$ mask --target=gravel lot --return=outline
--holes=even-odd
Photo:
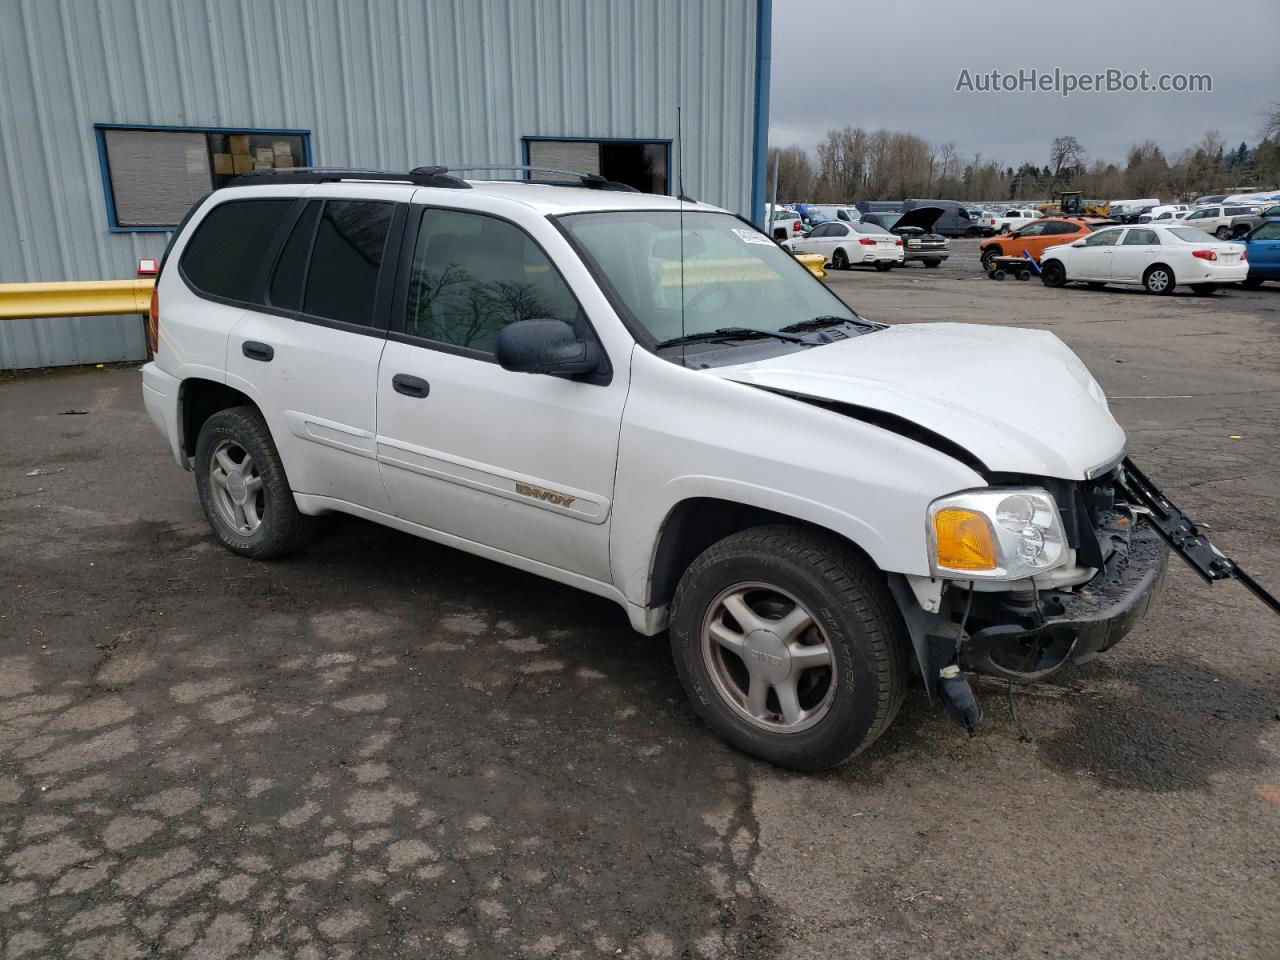
[[[177,469],[143,410],[137,371],[117,368],[54,373],[0,382],[0,957],[598,957],[1276,958],[1280,932],[1280,623],[1236,584],[1207,585],[1176,563],[1154,614],[1111,654],[1020,696],[1020,711],[1036,739],[1020,743],[999,684],[978,687],[988,718],[973,741],[929,709],[918,686],[889,734],[855,763],[823,777],[783,773],[729,751],[687,709],[663,639],[639,638],[611,603],[362,522],[332,517],[305,553],[270,565],[240,559],[213,545],[188,475]],[[1263,582],[1280,588],[1280,289],[1164,298],[982,279],[974,242],[960,241],[942,270],[850,271],[829,280],[841,297],[876,320],[1002,322],[1051,329],[1080,353],[1109,393],[1136,460]],[[1035,377],[992,361],[982,376]]]

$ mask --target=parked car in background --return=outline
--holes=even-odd
[[[993,231],[998,234],[1019,230],[1028,224],[1043,217],[1038,211],[1031,207],[1022,207],[1006,210],[995,218]]]
[[[1161,200],[1157,198],[1143,198],[1141,199],[1117,200],[1110,201],[1108,215],[1112,218],[1118,220],[1131,216],[1136,216],[1161,204]]]
[[[940,207],[917,207],[905,213],[873,213],[864,215],[863,222],[877,225],[903,239],[906,261],[921,261],[926,268],[936,268],[951,254],[947,238],[933,229],[935,222],[946,212]]]
[[[1241,239],[1270,219],[1280,218],[1280,203],[1262,208],[1258,213],[1233,217],[1230,223],[1231,235],[1233,239]]]
[[[1059,287],[1069,282],[1082,281],[1097,289],[1107,284],[1141,284],[1150,294],[1171,294],[1176,286],[1186,284],[1198,295],[1214,294],[1222,285],[1244,282],[1248,273],[1245,246],[1239,243],[1221,241],[1193,227],[1176,225],[1170,227],[1148,224],[1143,226],[1112,227],[1097,231],[1068,245],[1049,248],[1041,255],[1041,276],[1046,286]]]
[[[793,237],[802,236],[804,232],[804,226],[800,215],[791,209],[783,208],[776,208],[772,214],[771,235],[775,241],[781,242]]]
[[[1203,196],[1195,199],[1191,204],[1192,208],[1210,204],[1220,203],[1226,199],[1226,194],[1214,195]]]
[[[836,220],[849,223],[858,222],[862,219],[861,213],[855,208],[845,205],[805,204],[805,211],[811,219],[818,218],[825,220]]]
[[[1244,217],[1260,213],[1262,208],[1258,205],[1244,206],[1220,205],[1216,204],[1190,211],[1179,221],[1172,221],[1176,224],[1184,223],[1188,226],[1198,228],[1223,240],[1232,238],[1232,222],[1237,217]]]
[[[904,214],[923,207],[935,208],[941,211],[933,225],[932,232],[947,237],[976,237],[980,233],[978,224],[971,220],[965,207],[958,201],[925,199],[909,199],[903,202],[902,210]]]
[[[868,265],[884,272],[905,261],[903,240],[876,224],[864,222],[844,223],[837,221],[827,221],[817,225],[806,237],[792,239],[783,243],[783,247],[794,253],[820,254],[836,269],[848,269],[855,265]]]
[[[1043,218],[1015,231],[983,240],[979,245],[982,270],[989,273],[993,267],[992,260],[999,256],[1029,256],[1038,263],[1044,250],[1050,247],[1074,241],[1091,234],[1090,223],[1080,218]]]
[[[854,204],[855,209],[864,215],[868,213],[900,213],[903,209],[903,201],[859,201]]]
[[[1246,241],[1248,273],[1243,285],[1250,287],[1258,286],[1265,281],[1280,281],[1280,219],[1272,219],[1261,224],[1248,235]]]
[[[1154,205],[1144,206],[1130,207],[1124,212],[1118,214],[1112,213],[1110,218],[1118,223],[1129,224],[1150,221],[1149,212],[1154,209]]]

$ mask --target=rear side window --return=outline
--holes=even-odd
[[[296,201],[291,197],[270,199],[229,201],[216,207],[206,215],[185,247],[180,265],[185,278],[198,292],[210,296],[245,303],[262,303],[262,279],[265,275],[266,259],[278,230]]]
[[[330,200],[325,202],[317,227],[306,282],[303,311],[309,315],[361,326],[372,326],[378,282],[387,239],[395,208],[393,203],[356,200],[350,201]]]
[[[268,297],[270,305],[294,311],[301,310],[302,293],[306,275],[306,269],[316,222],[322,205],[322,201],[310,201],[292,231],[283,249],[270,284]]]

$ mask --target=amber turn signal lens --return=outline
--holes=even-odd
[[[989,521],[984,514],[965,509],[949,507],[938,511],[933,520],[937,555],[936,562],[938,567],[954,570],[988,571],[996,569],[996,550],[993,532]]]

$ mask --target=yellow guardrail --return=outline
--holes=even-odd
[[[10,319],[139,314],[148,314],[150,297],[155,281],[153,277],[127,280],[117,280],[11,283],[0,284],[0,319]]]
[[[818,254],[797,254],[794,258],[799,261],[815,275],[820,278],[824,278],[828,275],[825,270],[825,256]]]

